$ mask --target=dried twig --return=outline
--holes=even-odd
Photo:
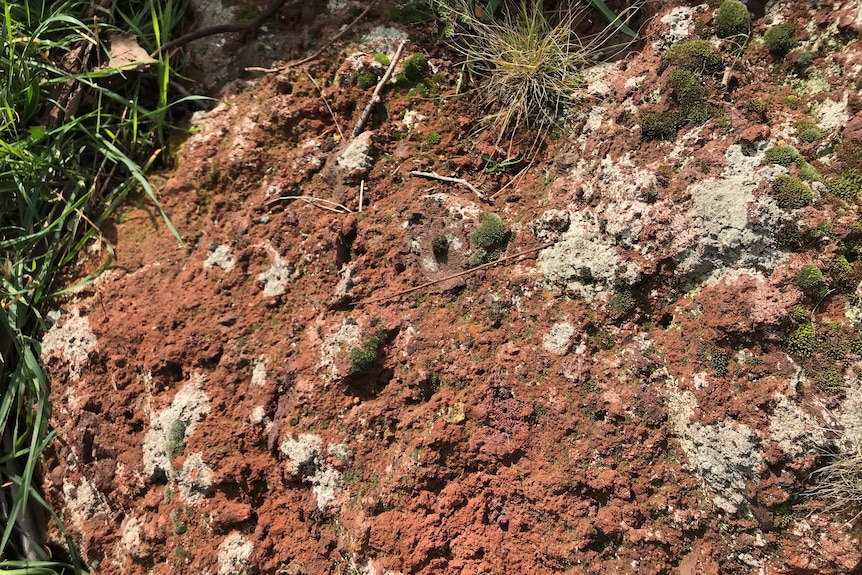
[[[339,134],[341,141],[344,141],[344,136],[337,119],[333,111],[325,97],[321,88],[311,74],[306,71],[305,73],[317,89],[335,124],[335,126]]]
[[[364,195],[364,180],[361,180],[359,194],[359,199],[358,212],[362,214]]]
[[[444,176],[440,175],[435,172],[411,171],[410,174],[415,176],[463,185],[476,194],[479,199],[485,202],[490,202],[481,191],[463,178],[457,178]]]
[[[281,196],[268,201],[264,204],[268,207],[283,201],[298,200],[305,202],[316,207],[337,213],[352,213],[352,210],[341,204],[325,199],[312,196],[298,195],[292,195],[288,196]]]
[[[484,269],[488,268],[516,259],[552,246],[554,242],[549,242],[534,248],[528,249],[512,255],[503,257],[497,260],[471,268],[471,269],[460,272],[410,288],[392,294],[369,300],[358,302],[357,305],[364,305],[381,302],[424,289],[430,286],[463,276]]]
[[[369,119],[374,107],[381,101],[381,93],[383,88],[391,77],[407,43],[406,41],[402,41],[390,63],[388,69],[375,88],[370,101],[361,116],[351,135],[351,139],[355,138],[363,132],[365,126]]]

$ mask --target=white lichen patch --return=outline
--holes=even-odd
[[[409,130],[415,127],[427,118],[422,114],[413,110],[406,110],[402,122]]]
[[[201,374],[195,372],[180,389],[169,407],[157,413],[147,406],[147,410],[150,420],[150,427],[144,439],[143,448],[143,463],[145,472],[151,477],[162,475],[167,478],[174,478],[176,474],[168,456],[169,435],[173,426],[175,434],[178,427],[183,429],[183,441],[194,433],[195,428],[206,416],[210,409],[208,398],[203,389],[204,379]],[[177,421],[182,422],[181,426],[175,425]]]
[[[91,480],[84,478],[75,483],[64,480],[63,484],[63,495],[65,503],[64,508],[71,520],[71,524],[79,530],[83,529],[85,520],[89,520],[98,515],[107,515],[110,511],[102,495]]]
[[[236,266],[236,259],[230,247],[226,245],[218,245],[209,251],[208,255],[203,265],[205,269],[211,269],[214,267],[218,267],[225,271],[231,271]]]
[[[394,57],[396,51],[399,44],[409,39],[408,35],[405,31],[389,26],[382,25],[372,28],[367,34],[363,36],[359,42],[360,47],[367,53],[379,52],[385,54],[391,58]]]
[[[333,503],[341,489],[341,473],[328,463],[324,453],[324,442],[320,437],[310,434],[302,434],[295,437],[287,436],[280,446],[280,450],[288,458],[285,466],[288,473],[296,478],[309,481],[312,485],[312,491],[316,497],[318,509],[323,510]],[[343,444],[331,444],[327,447],[329,453],[343,462],[349,461],[349,453]]]
[[[839,409],[833,413],[837,423],[841,430],[840,435],[840,446],[843,452],[847,453],[858,454],[862,453],[862,383],[857,380],[850,383],[845,391],[846,397],[841,403]]]
[[[123,557],[132,557],[138,559],[145,557],[148,553],[143,540],[142,531],[145,524],[143,518],[132,516],[126,519],[121,528],[121,536],[116,549],[116,561],[119,566]]]
[[[251,382],[251,387],[263,387],[266,383],[266,372],[267,358],[264,356],[259,356],[253,363]]]
[[[90,326],[88,316],[81,316],[79,308],[75,307],[63,318],[58,321],[44,336],[41,348],[41,357],[46,363],[49,357],[60,356],[69,366],[69,379],[74,381],[80,378],[82,368],[87,363],[89,353],[97,346],[97,339]]]
[[[567,322],[555,323],[551,328],[550,332],[543,337],[543,348],[550,353],[557,355],[561,355],[565,354],[569,347],[571,339],[574,334],[574,326]]]
[[[731,145],[726,152],[727,166],[719,178],[702,180],[690,188],[692,202],[687,233],[678,235],[673,244],[679,263],[677,273],[696,280],[707,279],[710,273],[731,267],[775,268],[786,256],[776,247],[775,234],[785,216],[783,212],[771,198],[755,200],[753,192],[761,180],[785,172],[784,168],[773,166],[759,167],[762,154],[744,156],[740,145]]]
[[[248,572],[249,565],[248,560],[254,548],[252,543],[246,539],[243,535],[237,532],[231,532],[219,546],[217,558],[219,575],[236,575]]]
[[[326,335],[321,348],[321,354],[320,361],[317,366],[318,373],[325,379],[330,380],[342,377],[347,374],[341,373],[339,368],[336,359],[341,353],[354,347],[360,345],[361,337],[361,328],[354,322],[345,321],[336,333]]]
[[[824,440],[823,429],[812,416],[802,410],[801,406],[781,394],[769,419],[769,431],[770,435],[787,455],[793,457],[801,455],[823,444]]]
[[[213,482],[213,472],[211,468],[205,464],[201,453],[197,452],[186,457],[181,470],[176,478],[180,496],[186,501],[191,504],[197,503],[205,497],[211,494]]]
[[[613,239],[602,233],[596,217],[586,212],[571,212],[570,217],[571,222],[567,231],[562,234],[558,243],[540,252],[537,264],[547,280],[561,285],[570,291],[576,292],[589,301],[613,284],[620,283],[634,284],[640,276],[639,267],[635,262],[624,261],[617,252]]]
[[[707,426],[691,421],[698,406],[695,396],[689,391],[679,392],[674,380],[668,379],[669,392],[667,403],[669,421],[691,466],[711,492],[713,504],[727,513],[734,514],[742,509],[746,501],[746,482],[755,479],[762,460],[758,437],[753,430],[742,424],[730,421]]]
[[[340,155],[336,159],[336,166],[340,169],[349,172],[355,170],[365,170],[370,169],[373,163],[371,136],[370,132],[364,132],[353,139]]]
[[[653,44],[654,50],[658,53],[662,52],[674,44],[689,37],[689,30],[693,23],[693,15],[695,11],[692,7],[676,7],[659,20],[668,27],[668,31],[660,36]]]
[[[836,101],[829,99],[825,100],[820,106],[816,113],[819,126],[826,130],[833,131],[841,128],[846,125],[850,118],[850,114],[848,108],[848,93],[845,92],[842,101]]]
[[[762,461],[762,457],[759,448],[759,441],[755,432],[743,424],[729,422],[708,426],[692,425],[691,436],[696,450],[695,461],[699,468],[701,476],[713,493],[713,503],[727,513],[736,514],[746,502],[745,492],[746,482],[755,478]]]
[[[275,297],[284,294],[288,286],[294,278],[294,267],[285,261],[285,260],[274,248],[268,241],[261,246],[266,250],[270,260],[270,267],[257,276],[257,281],[263,284],[263,294],[267,297]]]

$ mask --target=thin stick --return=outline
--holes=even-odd
[[[321,88],[312,76],[306,71],[305,73],[317,89],[335,124],[335,126],[339,134],[341,141],[344,141],[344,136],[337,119],[332,109],[328,103],[325,97]]]
[[[362,213],[364,194],[364,180],[361,180],[359,194],[359,200],[358,213]]]
[[[473,268],[432,281],[388,295],[366,301],[358,302],[357,306],[380,302],[402,296],[448,280],[453,279],[515,259],[544,249],[553,245],[553,241],[534,248],[533,248],[508,256],[506,256],[495,261],[480,265]]]
[[[397,50],[395,55],[391,61],[389,67],[384,75],[378,83],[372,95],[371,100],[365,109],[351,135],[351,139],[356,138],[359,134],[363,132],[365,126],[369,119],[374,107],[381,101],[381,93],[383,88],[391,77],[407,43],[406,41],[402,41]]]
[[[435,172],[411,171],[410,174],[415,176],[463,185],[476,194],[479,199],[488,203],[488,199],[473,185],[464,179],[444,176],[440,175]]]
[[[268,207],[282,201],[297,200],[303,201],[316,207],[338,213],[352,213],[352,210],[341,204],[321,198],[317,198],[313,196],[297,195],[292,195],[290,196],[283,196],[267,201],[265,205]],[[330,204],[328,205],[321,205],[323,204]]]

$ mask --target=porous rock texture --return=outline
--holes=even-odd
[[[721,112],[702,125],[682,127],[673,142],[641,139],[639,113],[663,97],[659,62],[665,49],[708,28],[715,8],[648,3],[642,45],[586,74],[588,99],[559,139],[516,138],[502,156],[473,99],[454,97],[461,69],[453,53],[439,46],[426,27],[388,23],[387,1],[307,68],[244,76],[221,91],[222,104],[197,116],[174,168],[151,176],[162,204],[185,241],[180,247],[146,204],[124,208],[110,230],[118,259],[99,280],[69,297],[45,337],[43,356],[52,376],[54,441],[45,460],[44,489],[94,573],[440,574],[521,573],[850,573],[862,568],[858,531],[805,497],[825,449],[859,450],[859,355],[829,341],[852,341],[858,328],[847,319],[861,273],[852,253],[842,278],[828,271],[854,230],[858,206],[816,194],[814,204],[795,211],[781,210],[770,195],[771,180],[800,169],[765,163],[765,148],[790,141],[826,179],[842,168],[842,124],[828,118],[852,118],[844,132],[858,141],[859,4],[771,2],[712,103]],[[391,86],[364,136],[345,142],[370,93],[353,86],[352,77],[379,50],[393,52],[397,42],[370,44],[367,35],[381,23],[409,38],[408,53],[425,52],[440,93],[424,96],[403,86]],[[271,24],[279,60],[298,59],[353,18],[352,3],[328,3],[290,13],[301,17]],[[814,52],[826,91],[807,93],[784,81],[797,72],[773,60],[759,38],[777,21],[795,21]],[[469,240],[484,212],[498,213],[510,232],[499,256],[523,255],[460,277],[474,251]],[[789,354],[787,340],[802,320],[790,310],[797,305],[812,318],[819,339],[810,356]],[[800,268],[813,263],[828,273],[827,293],[805,293],[793,283]],[[823,145],[798,142],[793,122],[820,117]],[[411,177],[411,169],[464,178],[491,200],[484,202],[465,185]],[[756,97],[771,103],[766,123],[745,107]],[[501,161],[524,154],[525,163],[491,170],[486,157]],[[837,373],[841,391],[830,396],[818,382]],[[81,276],[99,263],[79,261]],[[830,233],[814,234],[828,220]]]

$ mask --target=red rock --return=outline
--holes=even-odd
[[[749,127],[742,131],[739,137],[739,141],[751,145],[758,141],[767,140],[769,137],[771,132],[769,126],[765,124],[758,124]]]
[[[862,146],[862,112],[859,112],[851,118],[845,126],[842,135],[843,143],[847,146]]]

